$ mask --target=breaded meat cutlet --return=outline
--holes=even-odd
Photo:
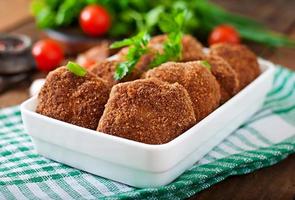
[[[260,70],[256,55],[249,49],[245,46],[240,44],[235,44],[219,43],[221,44],[216,44],[211,46],[209,55],[216,55],[221,57],[228,62],[228,63],[236,72],[240,83],[239,90],[243,89],[246,86],[251,82],[260,74]]]
[[[184,62],[198,60],[202,59],[205,55],[203,51],[203,48],[201,44],[197,39],[190,35],[184,35],[182,39],[182,57],[180,61],[180,62]],[[167,36],[165,35],[159,35],[154,37],[153,37],[150,42],[149,45],[150,48],[154,49],[154,51],[161,53],[163,50],[163,44],[167,38]]]
[[[187,90],[192,102],[197,122],[198,122],[208,115],[213,111],[219,106],[221,96],[220,91],[220,87],[217,81],[210,71],[197,62],[183,63],[169,62],[164,64],[163,64],[158,67],[148,71],[143,77],[146,78],[154,78],[170,83],[178,83],[184,86],[185,89]]]
[[[121,80],[115,80],[114,76],[116,69],[116,68],[120,61],[116,60],[106,60],[98,62],[90,67],[89,70],[91,72],[97,76],[105,80],[109,86],[112,86],[120,82],[124,82],[134,80],[139,78],[141,74],[141,72],[137,69],[135,68],[131,73],[126,76]]]
[[[104,108],[109,96],[109,89],[105,81],[97,77],[93,73],[88,73],[83,77],[77,76],[71,72],[65,67],[61,67],[48,74],[46,81],[38,96],[38,103],[36,112],[49,117],[73,124],[79,126],[91,129],[96,129],[100,118],[103,113]]]
[[[211,71],[213,75],[214,75],[220,86],[221,98],[221,99],[220,103],[223,104],[224,103],[238,92],[239,88],[239,81],[237,75],[237,74],[229,64],[222,58],[218,56],[210,55],[203,59],[206,60],[211,66]]]
[[[112,88],[109,99],[105,107],[105,110],[99,122],[97,130],[104,133],[121,137],[140,142],[150,144],[162,144],[167,143],[181,134],[194,125],[196,121],[191,101],[187,92],[184,87],[177,83],[173,84],[166,83],[155,79],[142,79],[118,84]]]

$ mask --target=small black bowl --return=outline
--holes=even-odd
[[[96,46],[103,42],[108,41],[110,41],[110,39],[105,37],[90,37],[84,34],[79,28],[75,27],[66,27],[68,28],[50,29],[45,29],[44,31],[49,38],[56,41],[60,44],[61,44],[67,55],[73,55],[71,56],[78,54],[87,50],[91,48],[92,47]]]
[[[31,50],[32,42],[30,38],[24,35],[20,35],[0,34],[0,75],[10,75],[17,74],[29,71],[33,69],[34,67],[34,60],[31,54]]]

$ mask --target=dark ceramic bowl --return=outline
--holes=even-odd
[[[108,38],[100,37],[90,37],[84,34],[79,28],[71,27],[66,27],[68,28],[52,29],[48,29],[44,30],[48,37],[60,43],[63,47],[65,51],[68,55],[75,55],[79,53],[83,52],[89,49],[90,48],[100,44],[100,43],[105,41],[109,41],[109,39]]]
[[[17,74],[29,71],[33,69],[34,67],[34,61],[31,54],[31,47],[32,43],[30,38],[24,35],[16,35],[4,34],[0,34],[0,75],[8,75]]]

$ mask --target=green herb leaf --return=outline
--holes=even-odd
[[[55,14],[57,14],[53,11],[49,9],[51,8],[45,7],[44,7],[40,10],[39,11],[37,15],[37,26],[41,28],[47,28],[45,27],[49,28],[48,27],[52,28],[56,26],[55,21]]]
[[[126,57],[127,60],[118,64],[115,71],[114,77],[117,81],[121,79],[132,72],[135,66],[141,57],[143,55],[148,51],[148,47],[147,46],[150,39],[150,35],[146,31],[142,31],[135,36],[112,44],[112,47],[115,48],[126,46],[128,46],[128,51]]]
[[[45,6],[46,8],[46,5],[44,1],[37,0],[33,0],[32,2],[31,0],[30,11],[33,15],[37,15]]]
[[[160,17],[159,26],[162,32],[166,32],[167,33],[172,32],[178,29],[177,23],[175,23],[174,18],[176,17],[171,17],[171,15],[161,13],[163,14]]]
[[[111,44],[110,47],[111,48],[115,49],[113,48],[119,48],[130,45],[133,43],[132,39],[126,38],[128,39],[123,39],[122,41],[118,41]]]
[[[67,65],[66,66],[69,71],[78,76],[82,77],[86,75],[87,74],[87,70],[78,64],[73,62],[69,61]]]
[[[180,11],[178,10],[172,13],[163,13],[160,17],[159,26],[162,31],[167,35],[167,38],[163,45],[163,54],[157,53],[153,61],[151,62],[150,67],[153,68],[159,65],[168,61],[176,61],[181,59],[182,54],[182,44],[183,30],[185,18],[185,14],[186,10],[182,10]]]
[[[158,23],[159,19],[161,13],[164,12],[164,8],[161,4],[160,6],[158,6],[154,8],[147,12],[145,18],[147,27],[150,28],[154,26]]]
[[[135,66],[136,62],[136,60],[132,60],[130,61],[126,61],[118,64],[118,67],[117,65],[116,70],[114,76],[115,80],[119,80],[126,76],[129,72],[130,74],[131,69]]]
[[[202,61],[198,61],[201,65],[202,66],[210,71],[211,71],[212,66],[210,64],[207,60],[200,60]]]
[[[79,16],[80,12],[85,5],[83,1],[69,0],[65,0],[59,7],[57,11],[56,20],[56,24],[59,25],[65,26],[69,25]]]

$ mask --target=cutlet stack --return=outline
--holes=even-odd
[[[246,47],[242,45],[221,44],[213,45],[207,55],[202,51],[203,47],[195,38],[189,35],[185,35],[182,40],[182,56],[180,62],[168,62],[149,70],[149,66],[155,55],[163,51],[163,43],[167,37],[162,34],[151,39],[148,45],[150,49],[147,54],[141,57],[134,70],[123,79],[119,81],[114,79],[114,73],[118,63],[125,61],[128,49],[124,48],[110,59],[98,62],[90,68],[86,76],[80,77],[73,74],[65,67],[61,67],[50,73],[47,77],[46,82],[39,94],[37,112],[44,115],[76,125],[99,131],[98,134],[108,134],[148,144],[164,144],[174,139],[204,118],[236,94],[254,80],[260,72],[256,56]]]

